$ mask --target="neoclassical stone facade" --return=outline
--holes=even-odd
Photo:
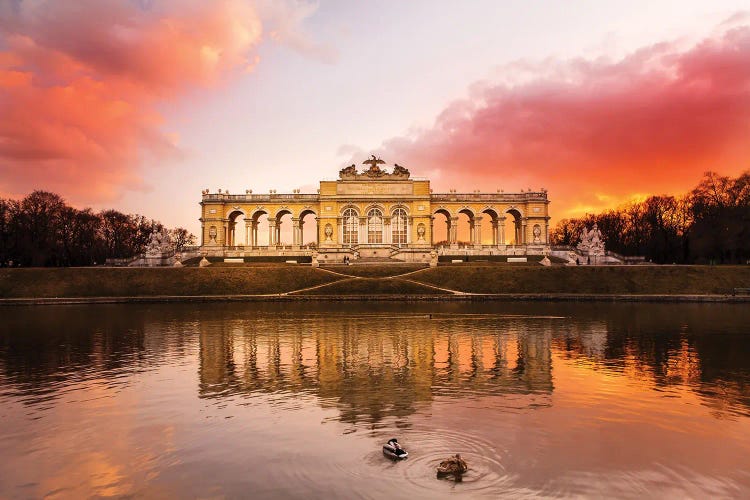
[[[396,164],[390,172],[380,167],[386,162],[373,157],[363,163],[370,168],[360,172],[354,164],[341,170],[337,180],[320,182],[318,193],[307,194],[295,189],[293,193],[237,194],[203,191],[201,204],[201,249],[206,255],[232,257],[267,255],[308,255],[315,251],[326,261],[340,261],[345,258],[386,257],[408,261],[425,261],[433,250],[443,254],[539,255],[548,252],[549,220],[547,190],[512,193],[459,193],[452,189],[447,193],[432,193],[429,180],[411,178],[409,170]],[[302,242],[304,224],[316,224],[317,242]],[[264,215],[269,223],[267,244],[260,245],[259,222]],[[291,215],[291,242],[281,243],[283,219],[290,220]],[[434,237],[436,224],[447,225],[447,238],[439,242]],[[245,236],[241,242],[237,238],[237,226],[239,218],[244,218]],[[459,219],[463,213],[469,229],[459,239]]]

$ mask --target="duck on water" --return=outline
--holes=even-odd
[[[459,453],[449,458],[440,462],[436,469],[438,478],[444,477],[449,475],[453,475],[456,481],[461,481],[462,474],[463,474],[469,469],[467,464],[461,457]]]
[[[408,457],[408,453],[400,446],[396,438],[391,438],[383,447],[383,454],[389,458],[396,460],[404,459]]]

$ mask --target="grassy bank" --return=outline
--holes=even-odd
[[[311,295],[419,295],[449,293],[421,285],[425,284],[460,292],[488,294],[674,294],[731,294],[734,287],[750,287],[750,266],[715,266],[551,267],[516,266],[497,264],[464,264],[425,268],[402,278],[390,278],[414,270],[406,266],[336,267],[335,272],[353,275],[349,277],[310,267],[273,264],[264,266],[189,268],[61,268],[0,269],[0,298],[97,297],[200,296],[272,294],[294,292]],[[326,284],[310,290],[302,290]]]
[[[301,292],[302,295],[391,295],[423,295],[450,294],[450,292],[444,292],[430,287],[396,278],[363,278],[361,279],[346,279],[339,281],[314,289]]]
[[[365,278],[380,278],[396,276],[428,268],[423,264],[402,264],[397,266],[379,265],[358,266],[334,265],[326,265],[321,269],[329,270],[337,273]]]
[[[469,293],[574,293],[597,294],[730,294],[734,287],[750,287],[750,266],[625,266],[579,267],[524,267],[480,265],[438,267],[413,274],[408,278],[424,283]]]
[[[281,293],[335,281],[341,278],[309,267],[278,265],[252,267],[164,268],[52,268],[0,269],[0,297],[7,298],[30,297],[92,297],[178,295],[232,295]]]

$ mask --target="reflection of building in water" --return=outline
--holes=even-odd
[[[356,318],[300,318],[287,320],[276,317],[242,322],[203,322],[200,338],[200,393],[204,398],[244,392],[309,392],[319,397],[323,406],[333,405],[340,410],[342,420],[352,422],[363,419],[377,421],[388,416],[404,416],[413,413],[420,402],[430,402],[435,396],[460,397],[508,393],[552,393],[550,350],[551,329],[531,334],[522,332],[519,325],[491,320],[465,322],[411,317],[385,318],[372,315]]]

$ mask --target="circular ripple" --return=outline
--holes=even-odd
[[[409,456],[403,464],[401,470],[407,480],[414,485],[423,488],[433,490],[441,483],[459,488],[463,491],[479,491],[492,488],[496,492],[498,487],[511,481],[503,464],[507,459],[507,453],[488,441],[466,432],[444,429],[430,429],[415,433],[409,444],[404,439],[404,446],[409,452]],[[437,478],[436,468],[439,462],[459,452],[467,463],[469,468],[458,483],[451,475],[440,479]]]

